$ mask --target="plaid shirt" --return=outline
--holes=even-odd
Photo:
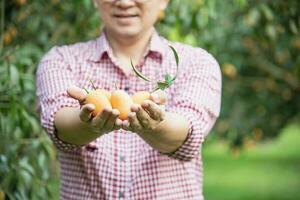
[[[127,91],[130,95],[141,90],[151,91],[154,86],[140,79],[132,73],[126,74],[122,69],[111,48],[103,31],[100,37],[95,40],[52,48],[41,60],[38,67],[36,85],[36,93],[40,103],[42,125],[58,149],[61,172],[61,186],[60,193],[61,199],[76,199],[80,200],[97,199],[136,199],[147,200],[203,199],[202,190],[203,174],[200,150],[205,137],[210,131],[219,115],[221,95],[221,75],[219,66],[215,59],[203,49],[169,41],[159,35],[154,31],[143,57],[137,67],[144,74],[152,80],[163,80],[165,73],[176,74],[176,65],[173,53],[168,45],[175,47],[179,55],[180,61],[180,73],[173,85],[166,90],[168,101],[165,111],[178,113],[186,118],[190,123],[188,135],[182,146],[174,152],[169,154],[164,154],[154,149],[150,146],[136,134],[122,129],[103,135],[85,146],[78,146],[61,141],[56,135],[56,130],[54,124],[54,114],[63,107],[79,107],[79,103],[67,95],[66,90],[71,85],[91,88],[90,81],[91,79],[97,87],[112,91],[114,87],[114,82],[120,82],[120,89]]]

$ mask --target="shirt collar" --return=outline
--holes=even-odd
[[[109,52],[110,47],[108,42],[104,31],[102,31],[101,36],[96,39],[94,43],[95,45],[93,49],[89,49],[92,51],[90,56],[89,59],[90,60],[94,62],[99,62],[103,56],[104,54]]]
[[[95,45],[89,58],[89,60],[93,61],[94,62],[99,62],[105,54],[106,55],[112,55],[112,49],[107,39],[106,33],[103,29],[100,36],[95,40]],[[151,36],[150,41],[144,56],[151,55],[160,57],[162,59],[165,53],[166,46],[162,39],[160,37],[155,28]]]
[[[149,51],[152,52],[159,54],[162,58],[165,52],[166,47],[164,46],[165,44],[160,37],[156,30],[154,30],[152,35],[150,41],[148,48]]]

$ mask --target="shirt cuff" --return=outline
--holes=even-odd
[[[213,124],[212,120],[209,118],[205,117],[206,113],[204,112],[197,112],[188,108],[179,108],[171,110],[171,112],[179,114],[187,119],[189,123],[189,128],[187,136],[185,140],[181,146],[178,149],[171,153],[163,153],[163,154],[175,159],[177,159],[183,161],[189,161],[195,158],[199,155],[200,151],[201,144],[204,142],[204,139],[206,131],[210,131],[211,124]]]

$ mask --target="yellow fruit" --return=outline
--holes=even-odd
[[[26,0],[16,0],[16,2],[18,6],[22,6],[26,4]]]
[[[96,93],[100,93],[105,95],[110,102],[111,95],[111,92],[108,91],[104,89],[96,89],[95,91]]]
[[[85,103],[89,104],[93,104],[95,106],[95,110],[93,112],[93,116],[96,116],[97,114],[102,112],[104,108],[108,108],[112,109],[112,108],[111,104],[108,98],[102,93],[98,91],[92,91],[87,95]]]
[[[10,33],[8,32],[4,32],[3,39],[4,45],[9,45],[7,44],[11,43],[12,39],[12,37]]]
[[[123,120],[124,120],[128,119],[128,113],[130,112],[130,108],[133,103],[133,102],[130,96],[124,91],[120,90],[117,90],[112,93],[110,101],[112,106],[112,108],[117,109],[120,113],[119,118]]]
[[[138,104],[142,104],[143,101],[150,99],[150,93],[146,91],[140,91],[138,92],[137,92],[131,97],[133,101],[133,103]]]
[[[4,200],[5,198],[5,193],[4,192],[0,190],[0,200]]]

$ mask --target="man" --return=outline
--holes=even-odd
[[[221,76],[218,64],[213,57],[204,50],[177,43],[170,42],[158,35],[154,28],[160,12],[168,6],[168,0],[94,0],[94,5],[99,11],[104,27],[102,34],[96,40],[53,48],[43,57],[39,65],[37,75],[37,95],[41,103],[41,123],[59,150],[59,158],[61,166],[61,199],[203,199],[202,192],[202,161],[199,152],[205,136],[209,133],[220,112]],[[166,92],[168,101],[159,93],[154,94],[140,105],[132,105],[128,120],[123,121],[118,118],[120,112],[115,109],[106,109],[95,117],[91,114],[95,107],[91,104],[85,104],[86,93],[81,88],[89,86],[91,80],[96,87],[113,91],[115,82],[120,82],[120,89],[127,91],[131,95],[138,91],[151,91],[154,86],[135,76],[129,63],[131,58],[140,71],[152,80],[161,80],[166,73],[176,74],[176,65],[174,57],[169,45],[173,46],[178,52],[180,59],[180,72],[175,82]],[[165,104],[165,109],[158,104]]]

